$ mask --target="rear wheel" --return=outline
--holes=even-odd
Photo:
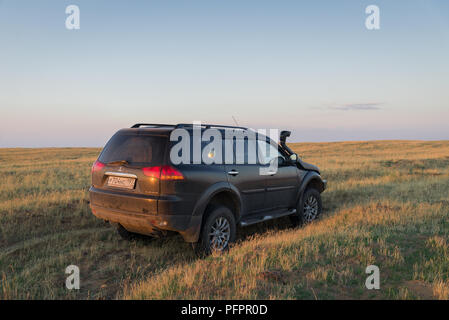
[[[229,248],[229,244],[235,241],[236,233],[236,228],[235,219],[230,209],[224,206],[219,206],[212,209],[207,215],[202,228],[198,249],[207,254],[214,252],[221,252],[225,251]]]
[[[301,201],[298,205],[297,209],[297,213],[291,216],[291,220],[294,226],[303,225],[301,224],[309,223],[315,220],[321,213],[322,209],[322,205],[321,196],[319,191],[313,188],[308,188],[304,193]]]

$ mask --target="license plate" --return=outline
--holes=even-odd
[[[135,181],[135,179],[134,178],[122,177],[113,176],[109,176],[108,178],[107,185],[113,187],[123,188],[130,189],[134,189]]]

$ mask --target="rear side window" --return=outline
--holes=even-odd
[[[162,164],[167,140],[165,137],[156,136],[148,134],[124,133],[119,132],[112,137],[106,145],[99,157],[99,161],[105,164],[118,161],[127,161],[129,165],[138,166],[153,166]]]

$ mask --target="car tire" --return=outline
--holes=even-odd
[[[134,240],[136,238],[136,234],[128,231],[122,225],[118,225],[117,227],[117,231],[119,235],[120,235],[122,239],[127,240]]]
[[[294,215],[290,216],[291,221],[294,226],[298,226],[309,223],[317,219],[320,215],[322,211],[322,205],[321,196],[319,191],[313,188],[307,188],[303,195],[303,196],[299,204],[298,203],[297,211]]]
[[[207,215],[203,223],[199,242],[194,246],[198,254],[210,254],[213,252],[223,252],[229,249],[230,244],[235,241],[236,235],[236,225],[234,216],[231,210],[224,206],[217,206],[219,207],[214,207],[206,213]]]

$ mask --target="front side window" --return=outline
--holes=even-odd
[[[277,145],[272,144],[266,141],[259,141],[259,156],[260,162],[264,164],[268,164],[279,157],[283,158],[285,161],[285,158],[281,153],[279,150]]]

